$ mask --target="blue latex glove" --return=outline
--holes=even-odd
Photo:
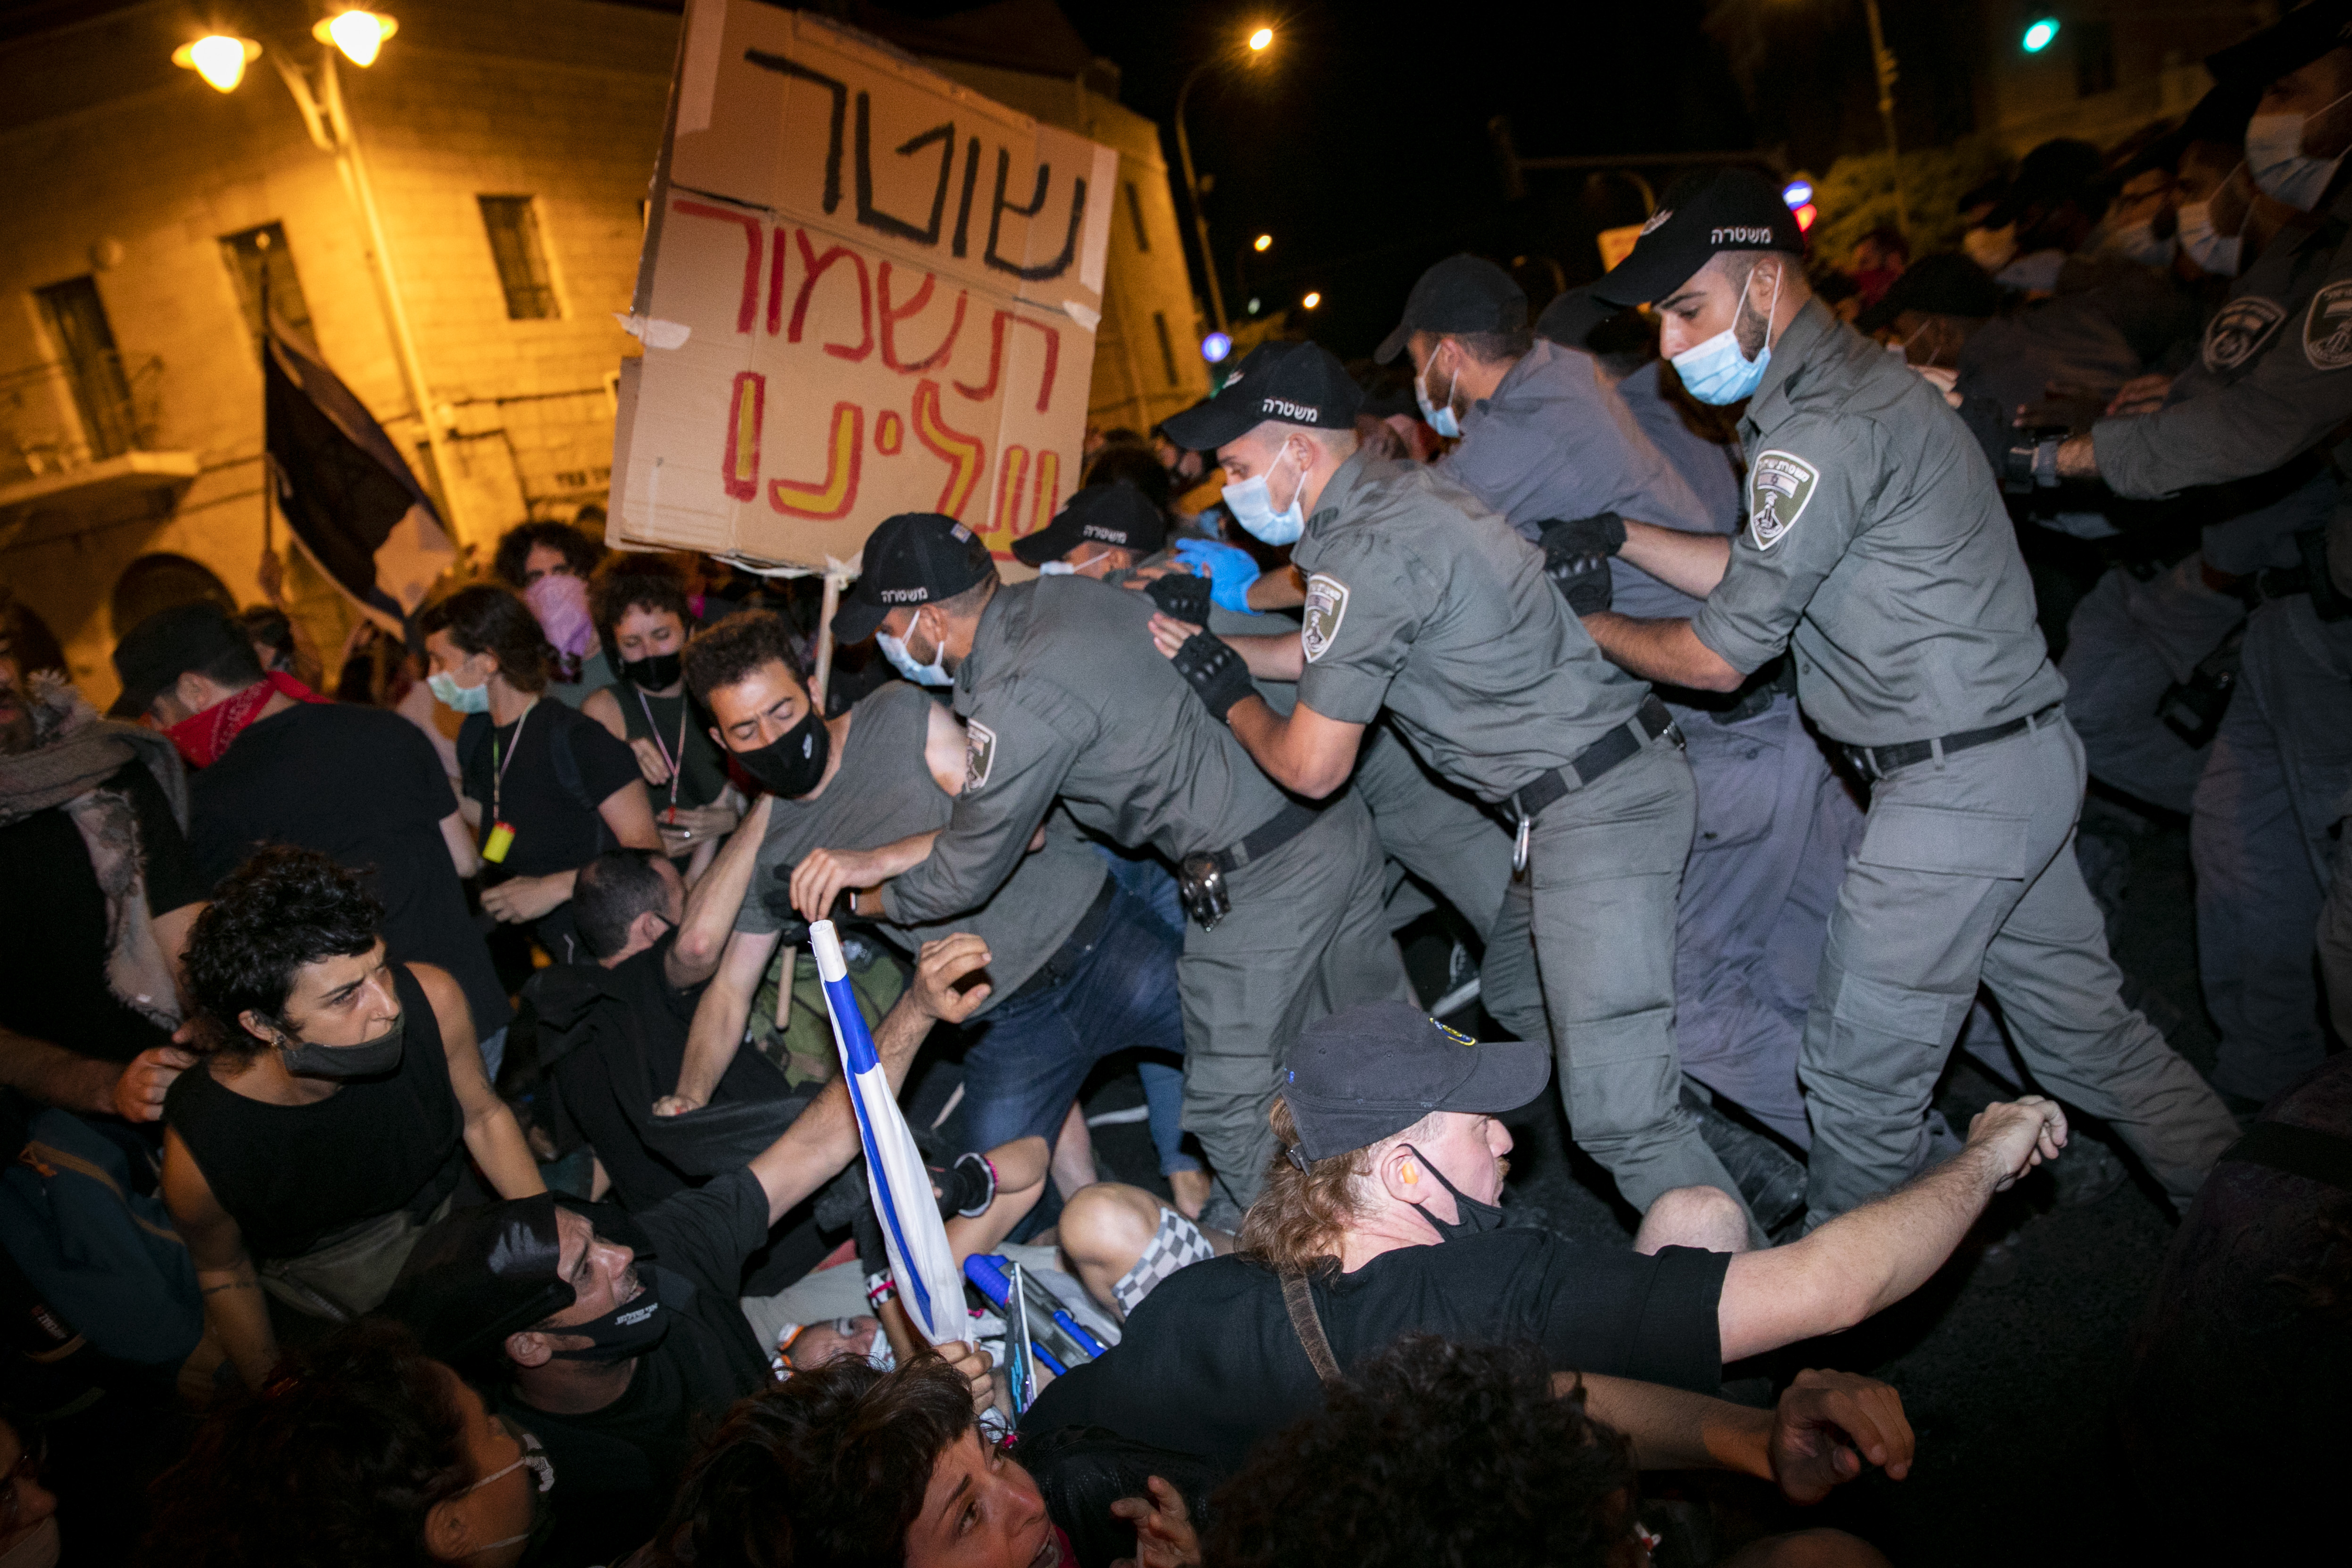
[[[1209,576],[1212,583],[1212,601],[1217,606],[1233,612],[1248,613],[1247,591],[1261,574],[1256,562],[1246,552],[1231,545],[1197,539],[1181,539],[1173,547],[1179,561],[1197,574]]]

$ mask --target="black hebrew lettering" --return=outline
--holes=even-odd
[[[974,197],[981,145],[979,138],[975,136],[968,140],[965,170],[950,253],[957,258],[964,258],[968,254],[969,223]]]
[[[1074,177],[1071,213],[1064,247],[1055,261],[1029,268],[1002,258],[998,253],[1002,217],[1009,210],[1034,219],[1045,204],[1052,167],[1042,161],[1038,165],[1032,202],[1024,206],[1006,201],[1010,160],[1009,151],[1000,148],[989,237],[983,258],[986,266],[1032,281],[1057,277],[1067,269],[1074,258],[1087,198],[1087,181]]]
[[[927,247],[938,244],[955,153],[953,121],[944,122],[912,138],[894,150],[898,155],[905,157],[936,142],[940,149],[938,176],[927,226],[919,226],[879,209],[874,205],[871,155],[871,94],[861,89],[856,96],[856,219],[862,225]]]
[[[747,49],[745,58],[749,63],[825,88],[831,96],[829,136],[822,210],[828,215],[835,213],[842,198],[841,174],[847,89],[844,82],[798,64],[788,58],[754,49]],[[860,147],[861,207],[864,200],[864,97],[861,93]]]

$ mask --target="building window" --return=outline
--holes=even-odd
[[[240,304],[249,330],[257,337],[263,331],[260,312],[262,286],[266,275],[269,311],[310,343],[316,342],[306,299],[280,223],[273,223],[220,237],[222,255],[237,285]]]
[[[131,449],[137,443],[137,425],[128,377],[93,277],[83,276],[34,290],[43,323],[72,391],[92,460],[110,458]]]
[[[2087,97],[2115,89],[2116,79],[2111,24],[2105,20],[2086,20],[2071,24],[2075,37],[2075,72],[2078,97]]]
[[[1174,387],[1180,385],[1180,378],[1171,334],[1164,311],[1154,311],[1152,319],[1168,385]]]
[[[483,195],[478,198],[510,320],[552,319],[560,315],[532,197]]]
[[[1123,182],[1127,205],[1135,233],[1138,251],[1146,252],[1150,250],[1148,229],[1142,211],[1138,186],[1133,181]]]
[[[113,587],[110,600],[114,631],[118,637],[159,611],[191,603],[208,603],[233,614],[237,603],[216,575],[201,563],[177,554],[159,552],[141,556],[125,567]]]

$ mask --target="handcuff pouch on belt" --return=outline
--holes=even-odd
[[[2197,665],[2187,680],[2170,683],[2160,699],[2155,713],[2191,750],[2200,750],[2212,742],[2233,694],[2241,674],[2246,624],[2242,621]]]
[[[1179,893],[1186,911],[1205,931],[1213,930],[1218,921],[1232,910],[1231,898],[1223,866],[1215,855],[1197,854],[1183,858],[1179,868]]]

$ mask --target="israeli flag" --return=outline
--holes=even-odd
[[[887,1081],[848,978],[839,938],[830,920],[813,923],[809,933],[866,1162],[870,1196],[881,1227],[899,1300],[916,1331],[932,1344],[971,1337],[961,1278],[940,1219],[924,1160]]]

